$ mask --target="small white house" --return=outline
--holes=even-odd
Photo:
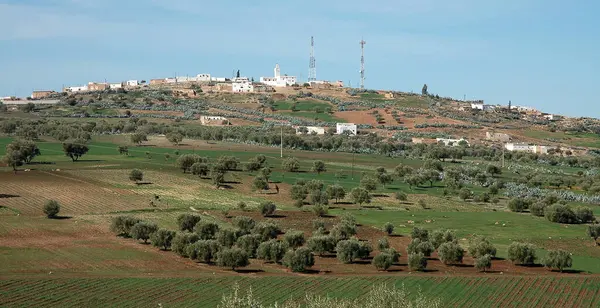
[[[528,152],[532,152],[532,149],[530,145],[526,143],[509,143],[505,144],[505,149],[509,151],[515,151]]]
[[[226,80],[226,78],[224,77],[210,77],[210,81],[217,82],[225,82]]]
[[[109,86],[110,89],[122,89],[123,87],[123,83],[110,83]]]
[[[177,79],[175,78],[165,78],[165,83],[176,83],[177,81]]]
[[[217,123],[218,124],[222,124],[224,120],[228,122],[228,119],[224,117],[218,116],[213,116],[207,115],[209,116],[201,116],[200,119],[201,123],[204,125]]]
[[[337,123],[336,126],[336,134],[342,134],[349,131],[350,135],[356,135],[357,133],[357,125],[353,123]]]
[[[177,83],[186,82],[188,82],[192,81],[189,76],[178,76],[180,77],[176,77],[175,79]]]
[[[494,110],[495,108],[496,107],[492,105],[488,105],[481,103],[471,103],[471,109],[475,110],[490,111]]]
[[[207,82],[211,81],[211,75],[209,74],[198,74],[196,77],[196,81],[201,82]]]
[[[548,120],[551,121],[558,121],[563,119],[563,117],[559,115],[549,114],[544,114],[543,117]]]
[[[325,133],[325,128],[321,127],[317,127],[307,126],[305,127],[307,130],[307,134],[311,134],[324,135]],[[296,128],[295,126],[296,134],[303,134],[302,129],[303,131],[302,126],[297,126]]]
[[[237,93],[245,93],[254,92],[254,86],[249,82],[236,82],[232,83],[232,92]]]
[[[88,86],[86,85],[82,86],[74,86],[65,88],[65,92],[69,92],[74,93],[78,92],[87,91],[88,90]]]
[[[276,65],[274,69],[274,77],[262,77],[260,78],[260,82],[273,87],[284,87],[291,86],[297,83],[297,78],[294,76],[286,76],[288,75],[281,76],[279,64],[276,64]]]
[[[126,83],[126,85],[131,87],[138,86],[139,84],[138,80],[128,80]]]
[[[436,140],[439,144],[440,142],[442,143],[446,146],[459,146],[459,145],[462,141],[466,142],[467,145],[469,145],[469,141],[463,138],[459,139],[452,139],[440,138],[436,138]]]

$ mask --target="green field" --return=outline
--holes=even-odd
[[[211,278],[76,278],[56,279],[48,278],[32,280],[28,279],[0,280],[0,307],[34,307],[49,306],[72,307],[158,307],[214,307],[219,304],[223,295],[229,293],[232,286],[237,283],[244,291],[251,288],[255,296],[265,302],[271,303],[302,299],[307,292],[341,298],[354,298],[366,293],[373,284],[381,284],[401,286],[414,291],[421,290],[424,295],[440,299],[443,307],[596,307],[600,304],[600,277],[567,277],[563,278],[549,277],[397,277],[383,277],[351,278],[304,278],[282,277],[256,278],[223,277]]]

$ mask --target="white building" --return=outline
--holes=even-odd
[[[176,83],[177,81],[177,79],[175,78],[165,78],[165,83]]]
[[[506,143],[505,146],[506,150],[511,151],[517,151],[528,152],[532,152],[532,149],[530,145],[526,143]]]
[[[110,85],[109,83],[109,88],[112,89],[119,89],[123,88],[123,83],[111,83]]]
[[[469,141],[463,138],[459,139],[452,139],[440,138],[436,138],[436,140],[439,144],[440,142],[442,143],[446,146],[459,146],[459,145],[462,141],[466,142],[467,145],[469,145]]]
[[[514,109],[515,109],[520,112],[537,112],[537,110],[535,108],[526,106],[511,106],[511,110]]]
[[[260,78],[260,82],[273,87],[282,87],[291,86],[297,83],[297,80],[295,76],[289,76],[285,75],[281,77],[279,64],[276,64],[275,68],[274,69],[274,77],[262,77]]]
[[[471,103],[471,109],[475,110],[490,111],[494,110],[495,108],[496,107],[492,105],[488,105],[481,103]]]
[[[175,80],[177,83],[184,82],[188,82],[192,81],[190,77],[188,76],[178,76],[180,77],[176,77]],[[195,79],[194,77],[193,79]]]
[[[228,119],[224,117],[218,116],[201,116],[200,119],[202,124],[204,125],[209,124],[213,124],[215,123],[222,124],[224,120],[228,122]]]
[[[337,123],[336,126],[336,134],[342,134],[345,132],[349,132],[351,136],[352,135],[356,135],[357,133],[357,125],[353,123]]]
[[[546,114],[542,116],[549,121],[558,121],[563,119],[563,117],[559,115],[550,114]]]
[[[138,86],[139,84],[138,80],[128,80],[127,82],[126,80],[126,85],[131,87]]]
[[[233,82],[232,85],[232,92],[237,93],[243,93],[254,92],[254,86],[249,82]]]
[[[68,87],[63,90],[66,92],[73,92],[71,93],[86,91],[88,90],[88,86],[86,85],[82,86],[76,86]]]
[[[321,127],[317,127],[307,126],[305,127],[307,130],[307,134],[311,134],[324,135],[325,133],[325,128]],[[296,126],[298,127],[294,127],[296,131],[296,134],[303,134],[302,130],[302,126]]]
[[[232,79],[232,82],[236,82],[240,83],[245,82],[250,82],[250,79],[246,77],[236,77]]]
[[[210,77],[210,81],[217,82],[225,82],[226,80],[226,78],[224,77]]]
[[[211,75],[209,74],[198,74],[196,77],[196,81],[201,82],[207,82],[211,81]]]

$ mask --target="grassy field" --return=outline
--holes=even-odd
[[[335,110],[335,107],[328,103],[310,99],[306,100],[300,100],[296,102],[290,101],[281,101],[275,102],[273,106],[280,114],[297,117],[328,122],[341,122],[345,121],[327,113],[327,110]],[[292,106],[296,105],[296,111],[292,111]]]
[[[303,298],[304,294],[308,292],[340,298],[354,298],[365,294],[373,284],[385,284],[405,287],[410,290],[421,290],[423,294],[440,299],[445,307],[597,307],[600,303],[600,277],[570,277],[560,278],[538,277],[487,277],[483,278],[465,277],[368,277],[359,279],[351,278],[316,278],[272,277],[264,278],[210,277],[208,278],[130,278],[108,279],[99,278],[39,279],[0,279],[0,307],[33,307],[50,306],[73,307],[158,307],[215,307],[220,301],[223,295],[230,292],[232,286],[236,283],[245,291],[251,287],[254,295],[264,301],[270,303]]]

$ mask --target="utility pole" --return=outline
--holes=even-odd
[[[310,48],[309,68],[308,80],[309,84],[312,81],[316,81],[316,61],[314,53],[314,37],[311,36]]]
[[[502,161],[501,159],[502,164],[502,168],[506,167],[505,166],[505,151],[506,143],[503,143],[502,146]]]
[[[364,89],[365,70],[364,67],[364,46],[366,43],[365,41],[361,39],[360,43],[361,47],[361,70],[360,68],[361,81],[360,88],[363,89]]]

